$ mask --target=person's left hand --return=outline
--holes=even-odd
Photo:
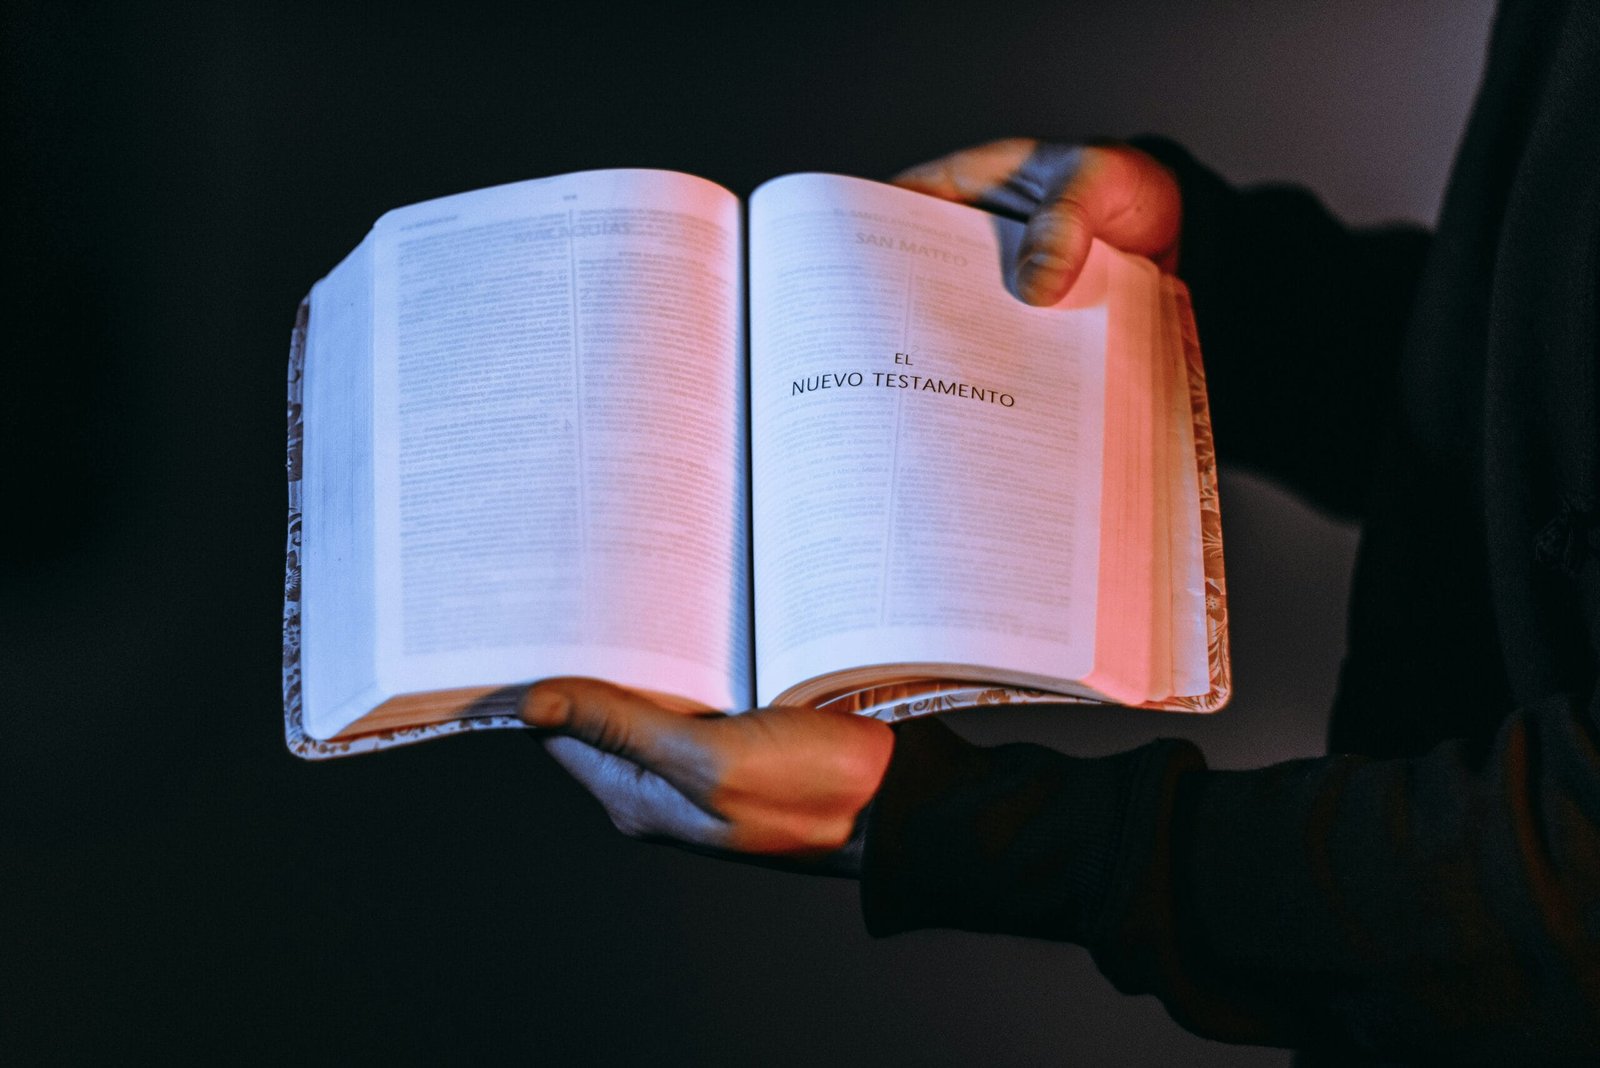
[[[1027,217],[1015,279],[1016,291],[1026,302],[1038,306],[1052,306],[1068,292],[1087,260],[1093,238],[1126,252],[1147,256],[1167,273],[1176,271],[1182,224],[1182,193],[1176,178],[1158,159],[1131,145],[1108,142],[1085,145],[1058,144],[1030,138],[1008,138],[968,148],[905,170],[891,180],[895,184],[930,196]]]
[[[601,802],[616,827],[631,837],[669,841],[698,851],[837,874],[859,874],[859,842],[853,837],[859,819],[882,780],[893,746],[893,733],[883,722],[800,706],[764,708],[734,716],[682,714],[632,691],[594,679],[559,678],[537,682],[525,695],[518,714],[528,724],[551,732],[544,744],[553,757]]]

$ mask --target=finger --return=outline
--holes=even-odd
[[[599,750],[617,755],[662,775],[683,788],[693,788],[704,782],[705,746],[702,739],[707,721],[671,711],[642,694],[601,680],[571,677],[542,680],[531,687],[524,696],[518,714],[526,723],[580,739]]]
[[[1071,146],[1012,138],[964,150],[907,171],[894,180],[900,185],[947,199],[1027,217],[1015,275],[1017,295],[1032,305],[1050,305],[1063,298],[1082,271],[1095,237],[1117,248],[1150,257],[1167,270],[1175,270],[1181,215],[1181,196],[1174,177],[1156,161],[1133,149],[1117,145]]]
[[[1024,301],[1035,306],[1052,306],[1064,297],[1081,272],[1088,257],[1098,222],[1098,204],[1091,183],[1074,181],[1029,218],[1019,249],[1016,282],[1017,295]]]
[[[891,181],[906,188],[947,199],[1022,218],[1031,216],[1077,174],[1086,157],[1085,147],[1015,137],[967,149],[903,172]]]
[[[1126,146],[1104,145],[1083,148],[1078,164],[1029,221],[1019,255],[1018,293],[1031,304],[1052,304],[1063,297],[1081,272],[1095,237],[1122,251],[1149,257],[1166,271],[1176,270],[1182,215],[1180,190],[1172,173],[1153,158]]]
[[[572,736],[557,736],[544,739],[545,749],[568,773],[598,799],[619,831],[633,837],[665,837],[714,848],[725,847],[729,836],[726,822],[696,805],[663,778],[619,756],[599,750]]]
[[[1106,192],[1093,178],[1088,152],[1084,149],[1016,137],[966,149],[909,170],[894,178],[895,184],[946,199],[1028,217],[1016,270],[1016,289],[1022,300],[1035,305],[1052,305],[1063,297],[1084,267]]]
[[[989,199],[1019,172],[1039,147],[1038,140],[1027,138],[1010,138],[968,148],[907,169],[891,179],[892,184],[947,200],[1027,214],[1031,207],[1018,208],[990,203]]]

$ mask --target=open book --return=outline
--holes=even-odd
[[[765,183],[749,199],[747,227],[737,197],[714,183],[675,172],[611,169],[516,183],[392,210],[306,298],[293,334],[289,384],[290,523],[285,606],[284,699],[288,747],[307,758],[349,754],[474,728],[512,726],[520,683],[555,675],[593,675],[660,696],[685,709],[732,710],[781,702],[828,704],[890,719],[973,704],[1077,700],[1192,711],[1220,708],[1230,691],[1219,521],[1205,386],[1185,289],[1148,262],[1096,244],[1080,282],[1055,308],[1030,308],[1007,289],[1022,224],[889,186],[827,174],[794,174]]]

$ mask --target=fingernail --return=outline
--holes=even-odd
[[[1025,264],[1034,264],[1052,270],[1060,270],[1067,265],[1067,261],[1053,251],[1049,245],[1030,245],[1021,249],[1018,258]]]
[[[1045,299],[1052,276],[1058,276],[1065,271],[1065,261],[1060,257],[1044,251],[1037,251],[1026,256],[1019,266],[1017,276],[1017,293],[1027,303],[1038,303]]]
[[[520,715],[524,721],[536,727],[557,728],[564,726],[567,720],[570,709],[570,699],[563,693],[554,690],[534,688],[525,696]]]
[[[1067,263],[1063,257],[1052,252],[1045,248],[1028,249],[1023,253],[1022,260],[1024,269],[1055,271],[1061,271],[1065,269]]]

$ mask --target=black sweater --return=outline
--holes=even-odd
[[[1600,533],[1596,372],[1600,357],[1600,4],[1523,1],[1501,5],[1482,88],[1451,179],[1437,234],[1346,231],[1305,193],[1285,188],[1234,191],[1170,143],[1140,142],[1178,172],[1186,205],[1180,272],[1191,287],[1207,360],[1217,441],[1228,459],[1262,469],[1364,525],[1350,608],[1349,645],[1332,719],[1329,755],[1246,772],[1209,771],[1193,745],[1166,740],[1111,758],[1075,759],[1038,746],[972,747],[935,722],[905,725],[867,825],[862,891],[866,922],[875,935],[935,924],[1082,942],[1118,989],[1157,994],[1180,1024],[1212,1038],[1411,1059],[1567,1059],[1600,1052],[1600,700],[1595,686],[1600,624]]]

